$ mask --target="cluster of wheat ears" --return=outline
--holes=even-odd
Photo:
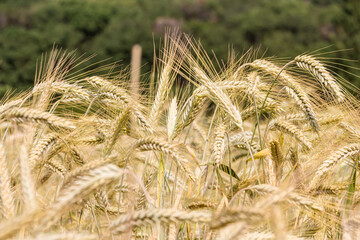
[[[227,62],[216,64],[195,41],[183,35],[165,36],[162,50],[155,62],[153,70],[136,95],[129,87],[129,70],[115,71],[110,65],[85,72],[73,70],[83,63],[70,54],[54,51],[39,65],[34,88],[13,96],[7,95],[0,105],[0,239],[235,239],[356,239],[360,222],[356,214],[360,199],[357,183],[360,136],[358,101],[339,82],[339,78],[326,67],[326,59],[314,54],[303,54],[291,60],[257,58],[253,51],[238,58],[232,54]]]

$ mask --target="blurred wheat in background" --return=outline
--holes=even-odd
[[[187,35],[166,35],[160,54],[146,84],[131,84],[129,70],[114,71],[113,66],[108,65],[79,74],[74,70],[83,62],[70,54],[55,50],[41,62],[38,68],[35,87],[14,96],[7,95],[1,102],[0,181],[1,210],[0,239],[272,239],[358,239],[360,222],[358,211],[360,199],[357,177],[360,146],[359,101],[343,87],[349,83],[333,74],[322,62],[329,61],[320,54],[302,54],[286,62],[275,58],[256,58],[256,52],[249,52],[237,58],[232,53],[228,61],[215,65],[200,45]]]

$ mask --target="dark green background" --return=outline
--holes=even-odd
[[[236,0],[203,0],[193,1],[171,0],[33,0],[1,0],[0,5],[0,89],[1,96],[8,88],[15,88],[19,90],[30,87],[34,81],[36,62],[44,52],[49,52],[55,44],[63,49],[72,50],[77,49],[77,54],[98,54],[89,63],[111,57],[113,62],[121,60],[124,67],[130,62],[131,46],[138,42],[143,48],[143,73],[150,69],[153,58],[153,42],[158,43],[163,34],[163,27],[170,24],[181,25],[181,30],[197,38],[209,52],[213,50],[219,59],[227,59],[229,44],[240,54],[251,47],[261,47],[261,52],[268,56],[293,57],[301,53],[327,47],[323,52],[351,49],[347,51],[341,51],[325,56],[343,58],[337,62],[348,66],[340,68],[358,75],[359,71],[349,67],[359,67],[360,45],[360,0],[354,0]],[[348,79],[360,87],[360,79],[349,74],[338,72]],[[345,59],[357,60],[351,63]]]

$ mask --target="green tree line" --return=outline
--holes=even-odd
[[[97,55],[88,64],[104,59],[110,58],[114,61],[120,61],[125,67],[130,61],[131,48],[133,44],[141,44],[143,51],[144,72],[149,69],[153,60],[154,46],[158,46],[159,40],[163,35],[165,28],[177,27],[199,40],[208,52],[214,51],[218,59],[226,59],[230,47],[240,54],[251,47],[262,49],[258,52],[267,56],[292,57],[304,52],[308,52],[327,47],[323,52],[332,51],[336,52],[323,56],[343,59],[339,62],[346,65],[343,70],[354,72],[350,67],[358,67],[359,63],[355,61],[351,62],[344,59],[359,60],[360,53],[360,4],[358,0],[235,0],[112,0],[2,0],[0,4],[0,89],[1,96],[9,88],[21,90],[32,85],[34,80],[36,63],[44,52],[50,52],[54,45],[70,51],[76,49],[79,55],[84,53]],[[341,74],[356,85],[360,85],[360,79],[343,72]],[[351,49],[346,51],[337,50]]]

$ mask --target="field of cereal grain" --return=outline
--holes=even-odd
[[[358,183],[360,140],[359,102],[344,86],[349,84],[338,77],[322,62],[326,60],[321,54],[302,54],[288,61],[272,58],[257,58],[254,51],[216,65],[196,41],[185,35],[167,35],[148,81],[135,90],[130,88],[130,74],[127,70],[113,71],[111,65],[103,66],[99,75],[95,69],[79,75],[72,69],[82,62],[69,54],[55,50],[39,66],[35,87],[25,92],[4,98],[0,107],[0,192],[1,202],[0,239],[256,239],[357,239],[360,220],[357,215],[360,199]]]

